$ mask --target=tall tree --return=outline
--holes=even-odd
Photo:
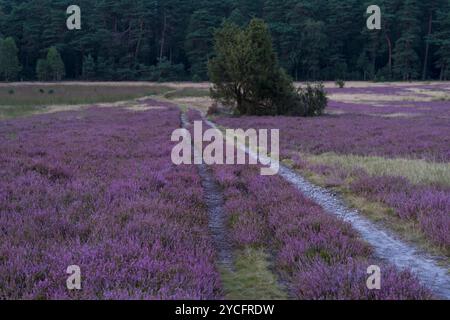
[[[399,22],[398,22],[401,33],[400,37],[396,42],[393,59],[394,59],[394,72],[403,80],[409,81],[417,78],[419,71],[419,57],[417,53],[417,47],[420,33],[419,8],[418,4],[416,0],[405,0],[399,12]]]
[[[268,28],[262,20],[253,19],[246,29],[241,29],[237,26],[227,22],[223,28],[217,31],[215,38],[215,51],[216,55],[209,63],[209,69],[210,77],[214,85],[211,91],[213,97],[217,100],[236,106],[237,114],[279,114],[287,112],[295,98],[294,88],[290,79],[279,66],[275,51],[272,46],[272,42]]]
[[[52,80],[59,81],[63,79],[65,75],[65,66],[60,54],[56,48],[55,47],[51,47],[48,52],[47,57],[47,62],[50,74],[52,78]]]
[[[95,62],[93,57],[89,54],[88,56],[84,58],[83,63],[83,79],[88,80],[92,80],[94,79],[96,75],[95,68]]]
[[[194,80],[207,80],[207,61],[211,54],[213,45],[213,29],[220,24],[221,18],[212,14],[208,10],[202,9],[194,12],[191,17],[187,32],[185,45],[186,53],[188,57],[190,65],[191,65],[190,72]]]
[[[40,59],[37,61],[36,70],[36,76],[39,81],[47,81],[51,79],[51,75],[49,66],[47,60],[48,59]]]
[[[423,8],[428,14],[428,20],[426,24],[427,31],[426,35],[424,39],[425,45],[425,49],[423,65],[422,74],[422,80],[426,80],[427,76],[428,66],[430,51],[430,45],[432,41],[433,25],[433,17],[434,17],[440,1],[436,0],[430,0],[423,3]]]
[[[6,81],[17,80],[19,73],[22,68],[19,62],[18,55],[18,49],[16,45],[15,40],[11,37],[4,39],[4,40],[0,39],[0,76]]]
[[[445,80],[450,79],[450,0],[444,0],[446,1],[443,5],[437,12],[436,27],[436,31],[432,38],[432,43],[438,47],[436,54],[437,59],[436,66],[440,69],[439,76],[440,80]]]
[[[227,19],[242,27],[246,27],[252,18],[263,18],[269,26],[280,65],[291,75],[299,80],[319,79],[332,80],[345,77],[349,79],[371,79],[375,77],[399,80],[407,78],[438,78],[445,73],[445,37],[449,27],[443,17],[447,11],[447,0],[414,1],[410,0],[346,0],[108,0],[77,0],[76,4],[82,8],[82,30],[68,31],[65,23],[68,0],[0,0],[0,37],[13,37],[19,50],[18,57],[23,68],[20,75],[23,79],[30,80],[35,79],[37,62],[51,47],[56,47],[63,59],[66,69],[66,77],[72,79],[83,79],[83,59],[90,55],[97,63],[97,78],[108,80],[135,80],[148,78],[152,67],[156,70],[168,66],[186,66],[179,78],[183,78],[186,70],[191,78],[205,78],[205,63],[212,51],[210,27],[215,27]],[[366,25],[366,9],[371,4],[379,4],[382,12],[382,30],[368,32]],[[164,56],[169,63],[160,63]],[[313,25],[319,26],[318,30],[312,29]]]

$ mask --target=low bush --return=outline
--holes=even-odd
[[[323,114],[327,105],[328,101],[325,90],[324,85],[320,83],[316,85],[312,85],[308,84],[305,88],[300,88],[296,94],[296,98],[298,101],[292,106],[288,112],[288,114],[295,116],[304,116],[306,117],[319,116]]]
[[[337,87],[342,88],[346,87],[345,86],[345,81],[338,79],[335,83]]]

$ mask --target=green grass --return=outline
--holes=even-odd
[[[249,248],[235,252],[235,271],[221,270],[222,279],[225,292],[227,299],[236,300],[283,300],[288,298],[287,294],[283,290],[278,283],[275,275],[270,271],[269,256],[263,250],[258,249]]]
[[[171,87],[146,85],[134,86],[121,85],[118,83],[113,85],[101,85],[57,84],[53,85],[35,84],[20,85],[8,86],[10,85],[0,86],[0,118],[10,118],[29,115],[46,111],[49,106],[62,105],[80,105],[100,103],[108,103],[131,100],[142,97],[149,96],[162,95],[171,90]]]
[[[0,119],[4,119],[13,118],[19,117],[32,114],[42,112],[46,112],[44,111],[48,109],[46,107],[38,106],[34,107],[32,106],[1,106],[0,104]]]
[[[175,90],[168,92],[164,95],[165,98],[170,99],[188,98],[205,97],[209,96],[210,93],[208,89],[194,88],[180,88],[182,89]]]
[[[339,155],[332,153],[326,153],[319,155],[304,155],[305,159],[311,163],[338,166],[348,170],[356,168],[362,169],[371,175],[376,176],[388,175],[404,177],[414,184],[437,184],[443,186],[450,186],[450,163],[436,163],[420,160],[398,159],[388,159],[380,157],[369,157],[350,155]]]

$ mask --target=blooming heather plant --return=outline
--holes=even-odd
[[[280,128],[280,152],[283,158],[290,158],[297,168],[309,170],[326,177],[326,186],[338,186],[343,184],[345,179],[350,175],[356,179],[352,191],[369,199],[381,202],[394,209],[395,213],[402,219],[412,219],[416,221],[428,239],[445,248],[449,248],[450,220],[448,200],[450,197],[448,189],[431,185],[414,186],[406,180],[396,177],[370,177],[357,167],[348,170],[341,167],[322,164],[310,164],[303,160],[294,158],[300,153],[319,155],[330,152],[339,155],[375,156],[389,158],[422,159],[429,162],[450,163],[450,128],[448,120],[450,115],[450,104],[445,101],[421,102],[390,102],[380,107],[331,101],[330,109],[345,111],[345,114],[329,116],[318,119],[305,119],[281,117],[267,117],[263,118],[245,117],[240,119],[225,117],[215,119],[218,123],[226,127],[261,128],[267,127]],[[389,116],[399,112],[407,112],[415,117],[405,117]],[[358,89],[350,88],[342,90],[365,90],[382,92],[380,88]],[[388,117],[375,116],[373,114],[384,114]],[[394,88],[394,91],[406,89]]]
[[[168,104],[148,100],[142,103],[149,107],[163,107],[143,112],[134,112],[119,108],[95,108],[0,122],[0,299],[212,299],[221,297],[221,284],[215,265],[215,254],[210,236],[200,179],[194,166],[173,166],[170,161],[171,148],[170,133],[180,125],[180,112]],[[68,291],[66,287],[66,268],[73,264],[81,266],[82,291]]]
[[[403,219],[412,219],[418,221],[422,230],[428,238],[437,244],[450,250],[450,190],[436,187],[424,186],[414,186],[404,178],[384,176],[376,177],[371,177],[363,175],[351,184],[351,190],[372,200],[378,201],[383,203],[394,209],[397,215]]]
[[[231,238],[237,248],[249,246],[260,247],[275,253],[275,262],[277,271],[289,285],[291,293],[298,299],[424,299],[431,298],[430,292],[419,284],[418,280],[408,271],[399,272],[389,265],[384,265],[383,285],[380,291],[372,292],[366,288],[367,267],[373,264],[371,248],[361,240],[350,225],[324,212],[322,208],[306,198],[294,187],[278,176],[259,176],[257,167],[245,166],[222,166],[213,166],[214,174],[223,191],[225,199],[225,208],[228,218]],[[188,117],[198,119],[198,114],[191,111]]]
[[[279,177],[263,177],[258,174],[256,168],[245,166],[214,166],[214,173],[223,189],[225,197],[225,208],[229,218],[231,235],[236,247],[245,246],[263,247],[275,253],[277,270],[289,284],[292,294],[299,299],[426,299],[431,297],[430,292],[419,284],[418,280],[407,271],[398,272],[391,266],[383,265],[383,284],[381,290],[376,292],[368,290],[366,286],[367,268],[371,263],[371,250],[357,235],[350,225],[324,212],[322,208],[311,201],[306,199],[293,187]]]
[[[269,117],[245,117],[237,118],[227,117],[217,118],[216,121],[222,126],[232,128],[252,128],[256,129],[267,128],[280,128],[280,151],[282,156],[289,157],[294,152],[304,152],[314,154],[320,154],[328,152],[333,152],[339,154],[351,154],[369,156],[402,157],[442,162],[450,162],[450,127],[446,118],[386,118],[367,115],[347,114],[313,118]]]
[[[371,300],[418,300],[431,297],[427,289],[420,285],[417,280],[410,272],[404,271],[400,272],[391,266],[386,266],[382,268],[381,278],[382,290],[368,290],[366,285],[367,273],[367,262],[359,262],[349,258],[346,262],[333,265],[329,265],[321,260],[316,260],[304,270],[296,275],[294,285],[294,289],[298,297],[303,299],[354,300],[361,299],[361,297]]]

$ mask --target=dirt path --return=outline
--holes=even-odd
[[[230,239],[229,238],[226,229],[226,222],[225,213],[223,208],[224,202],[223,196],[217,183],[206,165],[199,165],[198,167],[205,195],[204,199],[208,208],[209,218],[209,227],[211,231],[216,249],[218,253],[219,263],[221,267],[231,271],[233,270],[233,252]]]
[[[219,267],[231,272],[234,264],[233,257],[233,249],[226,230],[226,220],[225,213],[223,208],[224,202],[223,196],[218,185],[213,176],[213,175],[205,164],[200,164],[198,168],[201,179],[202,186],[204,190],[204,200],[207,206],[209,218],[209,225],[213,238],[214,244],[218,254],[218,261]],[[190,125],[183,112],[181,120],[184,128],[186,128]],[[193,145],[194,157],[201,157],[201,151],[197,150]]]

